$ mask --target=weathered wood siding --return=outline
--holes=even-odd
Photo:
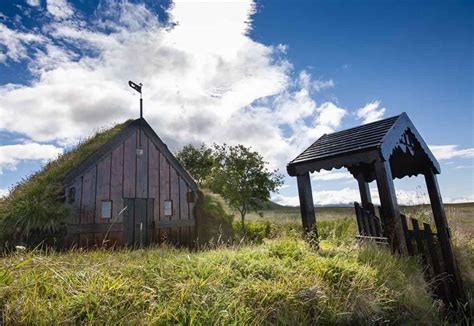
[[[66,186],[66,195],[71,187],[75,187],[75,200],[70,205],[73,211],[68,230],[68,245],[77,244],[81,246],[123,244],[124,238],[134,231],[126,229],[134,226],[124,223],[124,215],[123,211],[125,199],[148,199],[146,210],[147,236],[148,242],[161,242],[166,241],[177,244],[191,245],[194,227],[193,204],[188,202],[187,194],[192,188],[174,167],[147,134],[142,131],[141,140],[142,154],[137,156],[137,147],[140,140],[137,130],[130,135],[104,155],[94,164],[87,169]],[[111,218],[102,218],[102,201],[112,201]],[[171,199],[173,208],[171,216],[165,216],[163,202]]]

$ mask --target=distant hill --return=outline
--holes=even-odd
[[[270,200],[270,201],[265,202],[261,202],[260,205],[262,208],[263,209],[280,209],[289,207],[291,206],[284,206]]]

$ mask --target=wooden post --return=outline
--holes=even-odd
[[[423,238],[424,238],[419,227],[419,224],[417,219],[411,218],[412,228],[413,226],[413,232],[416,243],[417,250],[417,254],[421,255],[422,259],[423,266],[427,266],[428,262],[427,261],[427,257],[423,242]],[[426,272],[429,274],[429,271]]]
[[[458,270],[456,261],[452,250],[452,246],[450,238],[450,234],[442,200],[436,176],[430,168],[429,170],[425,172],[425,179],[430,200],[432,210],[437,232],[438,240],[440,244],[443,261],[447,272],[449,275],[452,286],[451,287],[452,292],[456,298],[462,302],[466,302],[467,300],[462,281]]]
[[[411,237],[409,233],[407,221],[406,216],[402,214],[400,214],[401,217],[402,227],[405,234],[407,249],[409,255],[412,256],[414,255],[414,249],[413,251],[412,241]]]
[[[381,237],[383,236],[382,231],[381,223],[379,217],[378,218],[375,214],[373,215],[372,216],[373,220],[374,220],[376,232],[376,236]]]
[[[377,233],[375,224],[376,222],[373,214],[367,210],[364,210],[364,215],[365,213],[368,222],[370,234],[372,236],[378,236]]]
[[[430,225],[427,223],[423,223],[424,227],[424,237],[426,241],[432,269],[433,269],[433,277],[430,283],[434,283],[434,291],[437,296],[449,304],[455,302],[455,298],[452,298],[447,283],[442,274],[443,274],[438,257],[438,254],[434,243],[433,234]]]
[[[370,189],[367,182],[365,180],[363,173],[359,173],[356,179],[358,183],[361,200],[361,204],[364,209],[369,211],[374,214],[374,211],[372,211],[373,207],[371,198]]]
[[[382,161],[378,160],[374,163],[377,185],[384,219],[383,223],[385,227],[389,243],[391,247],[392,251],[402,254],[407,253],[406,243],[401,223],[400,213],[396,197],[390,165],[388,161]]]
[[[359,235],[364,235],[364,231],[363,222],[361,214],[361,209],[359,203],[355,202],[354,201],[354,205],[357,222],[358,225]]]
[[[311,183],[309,173],[305,173],[305,174],[297,176],[297,181],[301,213],[303,226],[305,232],[311,231],[316,232],[315,211],[313,201]]]

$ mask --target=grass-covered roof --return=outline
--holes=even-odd
[[[64,203],[64,179],[68,172],[77,166],[115,136],[125,129],[134,120],[129,120],[125,122],[106,129],[99,130],[96,134],[82,141],[73,149],[61,155],[55,160],[49,162],[39,171],[23,179],[13,187],[8,195],[0,200],[0,239],[4,241],[10,239],[26,239],[32,231],[49,232],[57,232],[62,228],[69,213],[68,209]]]

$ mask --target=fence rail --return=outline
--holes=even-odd
[[[427,223],[420,223],[417,219],[411,218],[408,220],[404,214],[401,214],[402,227],[405,235],[407,251],[410,256],[420,256],[424,269],[424,276],[431,289],[434,296],[439,299],[443,300],[447,307],[456,306],[457,302],[462,300],[462,298],[458,298],[455,292],[456,285],[454,279],[450,275],[447,270],[446,264],[443,260],[441,244],[437,233],[433,231],[431,225]],[[371,240],[377,243],[387,243],[382,222],[380,218],[376,216],[376,209],[372,204],[368,207],[363,207],[355,201],[354,205],[357,219],[359,234],[358,239],[365,240]],[[380,208],[376,208],[380,212]]]

